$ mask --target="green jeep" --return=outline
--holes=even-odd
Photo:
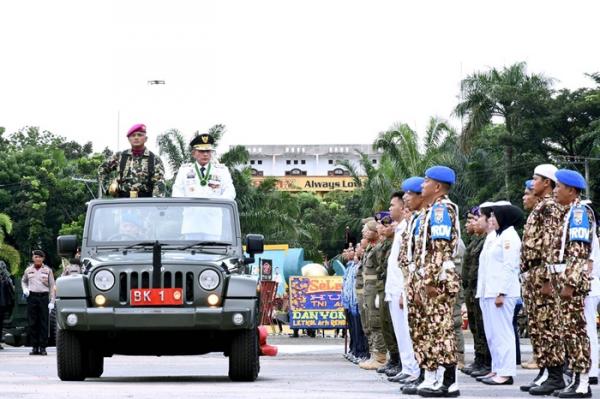
[[[62,277],[56,282],[57,354],[58,378],[69,381],[101,377],[105,358],[114,355],[194,355],[220,351],[229,357],[229,378],[235,381],[255,381],[259,372],[259,346],[257,329],[259,318],[259,284],[256,277],[249,275],[247,265],[252,262],[254,255],[263,251],[263,236],[248,234],[245,241],[248,257],[244,257],[237,206],[234,201],[218,199],[172,198],[134,198],[89,201],[81,246],[82,274]],[[59,256],[72,257],[78,245],[76,236],[59,236],[57,242]]]

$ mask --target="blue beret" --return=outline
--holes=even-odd
[[[426,170],[425,175],[426,177],[446,184],[453,185],[456,180],[456,176],[454,171],[450,168],[446,166],[434,166]]]
[[[424,177],[414,176],[403,181],[401,187],[404,192],[406,192],[421,193],[422,189],[421,187],[424,180]]]
[[[580,190],[585,190],[587,185],[585,180],[583,176],[578,172],[573,170],[563,169],[559,169],[555,174],[557,181],[565,185],[576,188]]]
[[[384,219],[385,217],[389,217],[390,216],[390,212],[388,211],[380,211],[375,214],[375,218],[380,221]]]
[[[533,190],[533,185],[534,181],[532,180],[529,180],[525,181],[525,188],[528,190]]]

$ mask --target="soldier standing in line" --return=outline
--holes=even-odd
[[[117,153],[101,165],[99,169],[99,181],[101,188],[108,180],[110,175],[116,171],[117,177],[109,184],[108,193],[115,197],[135,198],[140,197],[160,197],[165,196],[164,167],[160,158],[145,147],[147,141],[146,128],[145,124],[136,124],[129,129],[127,136],[132,148]]]
[[[427,329],[423,342],[424,357],[420,366],[425,369],[425,380],[419,385],[417,393],[425,397],[455,397],[460,395],[456,379],[457,351],[456,337],[453,326],[453,310],[460,286],[460,279],[453,260],[457,254],[460,238],[460,229],[457,206],[449,200],[448,193],[456,178],[453,170],[445,166],[435,166],[426,170],[421,196],[428,207],[425,215],[421,217],[422,223],[416,243],[414,256],[418,273],[422,276],[421,293],[423,299]]]
[[[554,265],[559,264],[560,240],[565,212],[564,208],[554,200],[553,193],[556,183],[556,167],[547,163],[535,168],[533,178],[533,192],[541,199],[529,216],[523,232],[521,259],[521,278],[522,286],[527,286],[533,312],[528,315],[528,324],[532,346],[541,370],[530,384],[519,387],[523,391],[527,391],[533,395],[547,395],[565,387],[562,372],[565,354],[564,345],[548,345],[548,342],[556,342],[561,339],[562,319],[556,316],[561,314],[559,293],[562,285],[562,277],[560,273],[555,273]],[[547,377],[544,370],[548,370]]]
[[[590,344],[586,329],[586,323],[584,311],[584,300],[590,290],[590,282],[587,270],[592,248],[593,236],[596,230],[596,223],[593,211],[587,206],[581,203],[580,194],[586,187],[586,181],[579,172],[562,168],[555,173],[557,183],[554,191],[554,195],[557,202],[568,209],[562,228],[562,236],[558,264],[551,265],[551,272],[564,274],[562,287],[559,293],[561,301],[560,313],[552,316],[563,320],[562,336],[555,342],[548,342],[547,345],[565,345],[567,362],[574,375],[571,383],[558,394],[558,398],[586,398],[592,396],[589,384],[590,354]]]
[[[536,196],[533,191],[533,180],[527,180],[525,183],[524,194],[522,198],[523,202],[523,208],[527,211],[532,211],[539,201],[539,197]],[[525,310],[525,314],[528,315],[536,311],[532,305],[532,302],[530,294],[531,289],[527,283],[523,280],[522,285],[522,294]],[[521,364],[522,368],[527,369],[538,369],[537,359],[534,352],[531,358],[528,362]]]
[[[596,230],[592,236],[592,252],[589,260],[587,273],[590,279],[590,291],[585,299],[584,306],[584,310],[586,321],[586,328],[588,337],[590,341],[591,363],[589,374],[589,385],[598,385],[598,335],[596,323],[596,319],[600,302],[600,245],[598,225],[599,214],[594,212],[596,223]],[[584,199],[581,203],[591,208],[591,201]]]
[[[53,304],[50,300],[50,296],[54,289],[54,277],[51,268],[44,264],[45,255],[43,251],[39,250],[34,250],[32,256],[33,263],[25,270],[21,281],[23,294],[27,297],[27,311],[29,328],[28,332],[33,348],[29,355],[47,355],[46,349],[48,338],[48,311],[53,308]]]
[[[359,367],[368,370],[375,370],[384,365],[386,361],[386,347],[381,328],[381,321],[379,316],[378,291],[378,282],[377,257],[380,250],[379,239],[377,228],[378,223],[375,221],[371,221],[366,224],[366,237],[369,241],[369,245],[363,257],[363,266],[364,294],[367,323],[369,331],[369,346],[371,354],[371,358],[367,361],[359,363]]]
[[[392,225],[392,220],[388,212],[380,212],[380,224],[378,228],[378,233],[381,238],[380,242],[376,248],[377,250],[376,258],[378,279],[377,281],[378,299],[377,301],[383,337],[389,356],[388,362],[383,366],[377,369],[377,373],[384,373],[389,377],[397,375],[401,370],[400,357],[389,308],[385,299],[385,289],[388,277],[387,264],[388,258],[390,254],[394,238],[394,231],[395,225]]]
[[[363,230],[362,232],[363,236],[356,250],[357,261],[355,271],[355,286],[356,300],[358,311],[358,324],[362,330],[362,334],[366,348],[366,352],[362,358],[357,358],[353,363],[357,364],[369,360],[369,348],[370,338],[369,340],[370,333],[367,320],[364,293],[364,288],[363,267],[365,251],[368,246],[368,240],[364,237],[366,234],[366,226],[363,226]]]
[[[473,373],[475,377],[485,375],[489,373],[491,369],[491,355],[488,347],[484,329],[482,312],[478,301],[475,297],[477,286],[479,262],[479,257],[485,241],[486,231],[478,222],[480,215],[479,207],[473,207],[467,215],[466,232],[471,235],[471,239],[467,247],[464,258],[462,280],[464,290],[465,302],[467,307],[469,328],[473,335],[474,347],[474,362],[462,370],[469,375]]]
[[[425,331],[426,331],[424,301],[421,292],[421,285],[422,275],[418,273],[415,263],[415,250],[423,221],[422,220],[425,210],[425,203],[421,194],[424,177],[411,177],[403,182],[404,201],[408,209],[413,212],[402,240],[399,257],[399,265],[405,278],[406,303],[400,303],[407,312],[407,323],[411,344],[416,362],[420,368],[419,373],[403,380],[401,390],[403,394],[412,395],[416,394],[419,386],[423,383],[425,375],[421,366],[425,359],[424,347]]]

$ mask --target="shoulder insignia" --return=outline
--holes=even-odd
[[[569,225],[569,240],[582,242],[589,243],[591,242],[590,237],[590,222],[586,206],[580,204],[573,207],[568,221]]]
[[[451,240],[452,223],[449,215],[447,206],[444,204],[433,204],[431,211],[430,219],[431,235],[432,240],[440,239],[447,240]]]

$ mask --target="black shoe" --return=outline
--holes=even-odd
[[[419,376],[414,382],[408,383],[401,387],[400,390],[401,393],[407,395],[416,395],[418,390],[418,386],[424,381],[424,372],[422,369],[421,372]]]
[[[572,383],[564,389],[559,392],[558,397],[561,398],[588,398],[592,396],[590,387],[589,386],[589,382],[587,383],[581,380],[581,373],[575,373],[573,377]]]
[[[597,385],[598,383],[598,377],[589,377],[589,385]]]
[[[385,373],[387,377],[392,377],[398,375],[400,372],[401,374],[402,369],[401,365],[398,364],[389,368],[388,369]]]
[[[29,355],[39,355],[40,353],[39,348],[37,347],[33,347],[31,353],[30,351]]]
[[[387,376],[387,371],[392,367],[397,367],[399,363],[399,354],[390,353],[390,357],[388,361],[382,366],[377,369],[376,372],[381,374],[386,373]],[[398,374],[397,373],[397,372],[393,374],[392,375]]]
[[[489,377],[491,378],[488,378],[481,380],[481,382],[487,385],[513,385],[514,382],[512,377],[510,377],[505,381],[500,383],[493,380],[493,377]]]
[[[39,351],[39,354],[43,356],[46,356],[47,355],[46,348],[42,347],[41,347]]]
[[[388,381],[393,382],[401,382],[405,380],[410,377],[411,377],[411,375],[404,373],[399,373],[394,376],[388,377]]]
[[[3,350],[4,349],[2,345],[0,345],[0,350]]]
[[[520,390],[524,392],[527,392],[533,387],[540,385],[544,382],[547,377],[548,376],[544,376],[545,368],[540,368],[538,374],[533,380],[533,381],[525,385],[520,386]]]
[[[533,387],[528,390],[529,394],[537,396],[546,395],[550,395],[556,390],[562,390],[565,386],[565,385],[562,373],[562,366],[555,366],[553,367],[548,367],[548,377],[541,385]]]
[[[463,369],[459,370],[465,374],[470,375],[472,371],[480,367],[478,366],[480,365],[475,362],[472,363],[462,368]]]
[[[476,377],[476,380],[479,382],[481,382],[485,379],[492,378],[487,376],[487,375],[482,376]]]
[[[486,366],[482,366],[482,367],[472,370],[472,371],[469,375],[474,378],[481,377],[486,375],[490,373],[491,370],[492,369]]]
[[[423,388],[418,390],[418,394],[423,397],[456,397],[460,396],[460,392],[456,383],[456,364],[450,364],[448,365],[442,365],[445,369],[442,384],[437,386],[436,388]]]

